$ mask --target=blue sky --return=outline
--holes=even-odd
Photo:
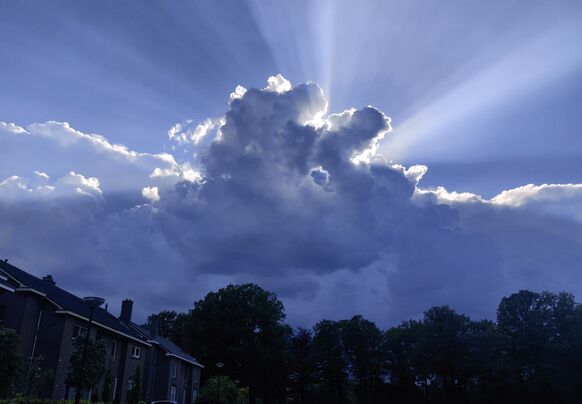
[[[184,308],[210,288],[231,281],[256,281],[284,295],[294,322],[314,321],[302,312],[305,305],[318,304],[317,315],[335,315],[329,299],[339,290],[354,288],[353,307],[385,324],[419,312],[429,304],[459,303],[460,308],[487,317],[495,308],[477,309],[517,287],[566,286],[575,279],[567,257],[575,257],[580,240],[565,229],[578,229],[578,187],[582,180],[582,4],[578,1],[412,1],[159,1],[41,2],[0,0],[0,121],[5,122],[0,165],[0,201],[6,229],[0,239],[0,251],[11,260],[32,270],[56,272],[79,293],[86,292],[75,279],[83,269],[94,266],[104,293],[113,299],[135,294],[144,312],[165,306]],[[391,118],[389,135],[378,126],[377,139],[350,149],[353,153],[372,147],[400,177],[395,183],[416,206],[392,207],[411,220],[405,224],[378,214],[381,204],[360,218],[339,219],[359,208],[338,184],[334,185],[324,140],[317,140],[307,154],[312,165],[303,174],[338,198],[333,205],[316,205],[330,228],[310,242],[322,248],[346,248],[358,259],[311,252],[296,260],[300,253],[288,247],[298,233],[311,230],[303,211],[298,222],[308,227],[282,230],[279,261],[272,256],[256,261],[254,242],[267,244],[270,233],[251,226],[249,217],[273,226],[298,212],[272,217],[245,208],[254,204],[250,192],[280,195],[272,209],[294,203],[303,206],[313,199],[291,193],[294,183],[273,159],[259,156],[271,174],[247,171],[257,179],[189,189],[207,197],[206,202],[232,200],[222,208],[240,207],[227,223],[202,220],[203,212],[177,199],[176,189],[216,173],[234,178],[212,138],[229,119],[236,123],[229,136],[241,142],[270,127],[274,133],[296,133],[275,123],[284,116],[299,126],[306,125],[297,106],[327,115],[370,105]],[[406,266],[424,267],[434,260],[434,270],[446,280],[455,254],[475,248],[474,257],[489,256],[472,238],[496,239],[498,230],[510,233],[509,244],[524,249],[525,222],[564,229],[562,243],[546,234],[530,242],[546,253],[536,259],[553,264],[564,258],[564,272],[550,282],[534,268],[530,284],[523,258],[517,265],[504,245],[488,245],[496,257],[487,268],[504,268],[499,289],[475,301],[444,286],[430,290],[427,272],[414,272]],[[130,273],[121,291],[110,287],[117,270],[150,275],[166,264],[179,268],[158,287],[159,304],[145,303]],[[322,91],[328,109],[319,104],[318,91],[307,91],[311,102],[303,103],[301,90],[290,90],[282,80],[255,97],[249,92],[239,101],[228,101],[236,86],[262,89],[278,73],[295,85],[314,81]],[[431,246],[437,239],[450,247],[449,257],[433,251],[408,263],[400,254],[411,251],[415,231],[434,235],[421,241]],[[360,224],[371,218],[411,234],[396,242],[397,235],[380,233],[361,246],[353,240],[369,238]],[[427,296],[414,308],[385,315],[369,307],[387,299],[402,304],[415,295]],[[186,273],[196,284],[190,298],[167,297],[166,290]],[[194,243],[235,261],[196,261],[189,253]],[[68,269],[61,269],[71,252],[66,248],[78,232],[88,234]],[[493,215],[500,226],[483,235],[474,226],[479,216]],[[47,220],[41,214],[47,206],[65,211],[67,227]],[[44,237],[26,241],[24,230],[64,239],[43,253]],[[362,113],[363,119],[335,128],[347,137],[373,115]],[[146,227],[153,237],[118,249],[119,240],[132,239]],[[265,155],[285,156],[294,153],[257,140]],[[159,248],[158,258],[142,257],[131,248]],[[464,229],[458,236],[442,241],[441,228]],[[428,167],[421,180],[405,169],[416,164]],[[250,133],[251,122],[261,116],[270,122]],[[358,188],[355,176],[342,171],[336,175]],[[380,181],[374,166],[373,159],[366,163],[373,181]],[[290,105],[271,97],[270,93],[295,100]],[[93,197],[92,202],[76,203],[78,194]],[[212,233],[219,224],[237,231]],[[279,285],[293,278],[297,284],[287,290]],[[377,190],[368,194],[371,207],[377,203]],[[405,178],[416,190],[412,196],[401,179]],[[29,195],[49,190],[57,196],[53,197]],[[374,284],[388,284],[387,288],[369,292]],[[40,224],[29,224],[26,218],[36,215]],[[245,105],[252,110],[234,111],[234,105]],[[345,240],[336,240],[339,230],[346,233]],[[352,309],[346,306],[337,312],[348,315]],[[510,206],[515,215],[497,209]],[[201,142],[193,140],[196,133],[204,135]],[[371,294],[381,300],[356,297]],[[531,183],[539,188],[518,188]],[[228,263],[230,271],[217,268]]]
[[[330,111],[373,105],[392,116],[399,139],[421,137],[394,157],[386,145],[385,155],[400,162],[434,164],[425,180],[432,185],[449,185],[492,196],[500,190],[530,182],[576,182],[582,144],[579,134],[582,125],[578,110],[582,102],[580,26],[582,7],[578,1],[443,2],[398,2],[370,1],[358,3],[326,1],[239,1],[201,1],[157,2],[116,1],[73,3],[63,0],[48,3],[3,1],[0,23],[3,58],[0,100],[4,119],[17,122],[67,121],[80,130],[102,134],[131,148],[154,152],[167,146],[166,131],[176,122],[186,119],[202,120],[223,113],[225,96],[237,85],[261,86],[266,77],[280,73],[295,83],[314,81],[323,87],[330,103]],[[415,116],[421,122],[421,135],[400,134],[397,130]],[[507,166],[506,176],[484,175],[482,163]],[[444,117],[442,124],[434,125],[436,116]],[[532,168],[523,173],[522,165]]]

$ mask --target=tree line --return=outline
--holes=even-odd
[[[245,392],[245,402],[266,404],[283,402],[336,404],[415,403],[582,403],[582,308],[575,303],[573,295],[566,293],[520,291],[502,299],[498,307],[496,321],[475,321],[447,306],[429,308],[421,319],[405,321],[384,331],[360,315],[340,321],[321,320],[310,329],[289,327],[285,322],[284,307],[276,295],[253,284],[229,286],[208,294],[185,313],[166,311],[151,315],[148,321],[157,316],[160,333],[194,355],[205,365],[204,376],[208,391],[202,391],[200,402],[216,403],[215,384],[231,388],[219,401],[232,404],[235,384]],[[217,368],[215,363],[223,363],[225,367]]]

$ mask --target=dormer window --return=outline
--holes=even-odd
[[[137,346],[134,345],[132,349],[131,357],[138,359],[141,357],[141,348]]]

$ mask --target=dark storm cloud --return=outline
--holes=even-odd
[[[327,104],[318,86],[312,83],[292,87],[281,77],[274,77],[266,89],[237,90],[224,117],[212,120],[203,129],[172,128],[171,136],[179,141],[174,154],[189,141],[197,153],[192,161],[179,161],[171,155],[136,153],[96,135],[85,135],[59,123],[36,124],[25,129],[3,123],[0,141],[22,153],[44,141],[60,159],[41,158],[37,174],[24,173],[16,160],[3,167],[0,183],[0,245],[4,255],[38,275],[52,272],[60,283],[80,293],[100,292],[115,302],[126,296],[134,297],[140,314],[165,308],[183,309],[210,289],[232,282],[256,282],[279,293],[286,303],[292,323],[310,323],[324,316],[336,318],[361,313],[385,325],[419,314],[432,304],[449,304],[476,316],[492,316],[499,297],[520,288],[568,289],[577,294],[580,283],[579,264],[582,259],[582,227],[576,214],[582,198],[580,185],[528,186],[507,191],[488,201],[473,194],[459,194],[442,189],[424,190],[418,184],[427,168],[420,166],[407,168],[385,161],[376,151],[380,140],[390,132],[390,119],[372,106],[324,117]]]

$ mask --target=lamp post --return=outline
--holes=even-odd
[[[87,331],[85,338],[85,342],[83,350],[83,363],[85,362],[86,358],[89,341],[90,334],[93,318],[94,310],[102,305],[106,301],[100,297],[91,296],[89,297],[84,297],[83,300],[89,308],[89,315]],[[79,404],[81,397],[82,385],[77,385],[75,393],[75,404]],[[81,369],[82,371],[79,379],[83,384],[85,369],[83,366]]]
[[[217,404],[220,404],[220,371],[223,367],[224,365],[225,364],[221,362],[217,362],[216,365],[217,369],[218,367],[217,378],[217,401],[216,399]]]

